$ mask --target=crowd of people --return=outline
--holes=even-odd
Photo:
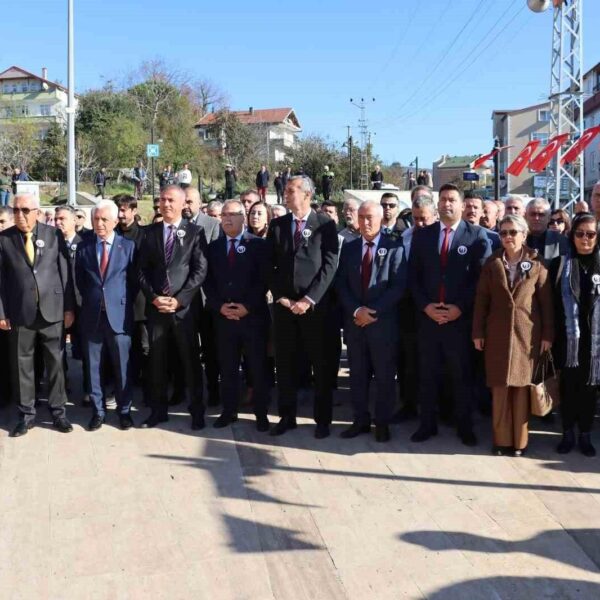
[[[591,209],[581,202],[572,221],[565,210],[552,210],[546,199],[510,196],[504,201],[468,196],[451,183],[440,187],[437,202],[430,187],[421,183],[411,189],[412,208],[401,212],[397,194],[385,191],[379,201],[346,200],[339,215],[335,203],[314,204],[314,184],[308,176],[287,174],[282,205],[264,203],[265,170],[260,169],[256,187],[232,198],[203,205],[198,190],[190,186],[165,182],[155,203],[153,223],[141,226],[135,196],[123,195],[98,201],[91,213],[92,230],[86,230],[83,210],[58,206],[51,225],[33,195],[15,195],[11,207],[0,206],[0,352],[11,373],[2,379],[0,401],[15,400],[20,417],[11,435],[21,436],[34,426],[41,378],[46,379],[48,404],[55,428],[66,433],[73,429],[66,415],[66,340],[70,339],[73,358],[82,361],[84,396],[92,412],[88,427],[92,432],[105,424],[113,395],[121,429],[134,427],[131,409],[134,386],[139,385],[149,412],[140,426],[149,429],[169,420],[169,406],[186,401],[194,431],[205,427],[205,406],[222,406],[213,427],[225,427],[236,421],[242,400],[242,373],[258,430],[277,437],[297,427],[298,389],[313,387],[314,438],[329,437],[343,340],[347,347],[353,422],[340,433],[346,439],[373,431],[376,442],[388,442],[393,424],[414,419],[418,424],[410,440],[420,444],[438,433],[438,421],[453,423],[463,445],[477,445],[473,422],[474,409],[492,414],[493,454],[519,456],[527,452],[531,384],[540,362],[550,356],[560,373],[560,408],[563,435],[556,451],[565,454],[577,446],[586,457],[596,454],[591,438],[600,373],[600,253],[597,236],[600,213],[600,182],[592,190]],[[279,422],[270,424],[268,417],[272,386],[276,385]]]

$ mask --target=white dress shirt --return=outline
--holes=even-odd
[[[451,226],[450,225],[451,230],[449,234],[448,244],[448,248],[451,248],[454,236],[461,222],[460,220]],[[447,226],[440,221],[440,232],[438,244],[438,250],[441,254],[441,251],[445,235],[445,231],[444,231]]]
[[[96,249],[98,264],[99,266],[101,263],[102,254],[103,248],[103,241],[106,241],[109,258],[111,252],[115,237],[114,230],[109,237],[105,240],[101,240],[97,235],[96,238]]]
[[[311,210],[309,210],[309,211],[305,216],[298,218],[294,215],[292,215],[292,236],[294,236],[296,231],[296,223],[297,221],[301,221],[300,225],[300,229],[302,233],[306,227],[307,221],[309,216],[311,212]]]
[[[374,257],[376,251],[380,240],[381,234],[380,232],[371,242],[374,245],[371,247],[372,257]],[[366,253],[369,241],[362,237],[362,255],[363,259]]]
[[[174,235],[176,235],[176,231],[177,231],[181,223],[181,219],[180,218],[177,222],[170,224],[163,222],[163,245],[166,245],[166,242],[169,236],[171,226],[172,228],[173,226]]]
[[[227,241],[226,248],[226,255],[228,255],[230,250],[231,244],[231,240],[236,240],[234,245],[236,252],[244,233],[244,228],[241,233],[238,235],[234,237],[226,236]]]

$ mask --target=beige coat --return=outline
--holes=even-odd
[[[524,246],[524,257],[518,268],[514,288],[510,289],[507,273],[502,260],[503,250],[498,250],[491,255],[482,269],[475,300],[472,335],[473,339],[482,338],[486,341],[484,347],[487,385],[491,387],[498,386],[525,386],[531,383],[534,367],[538,362],[541,340],[553,341],[554,331],[551,284],[547,270],[535,251]],[[523,263],[532,265],[529,271],[524,271],[521,267]]]

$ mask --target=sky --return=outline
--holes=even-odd
[[[374,151],[386,162],[408,163],[418,156],[420,166],[429,166],[443,154],[457,155],[487,153],[493,144],[491,114],[494,109],[514,109],[544,101],[549,96],[552,11],[536,15],[527,9],[526,0],[380,0],[376,4],[362,0],[305,0],[289,3],[278,0],[213,2],[193,0],[75,0],[76,92],[101,87],[107,80],[120,81],[143,61],[158,58],[193,78],[209,79],[227,93],[231,110],[293,106],[305,134],[320,134],[339,146],[345,141],[348,124],[357,139],[360,110],[349,101],[364,98]],[[0,0],[0,6],[17,9],[18,17],[1,30],[0,67],[17,65],[38,74],[45,65],[51,80],[67,81],[67,0]],[[599,1],[584,1],[584,70],[600,62]]]

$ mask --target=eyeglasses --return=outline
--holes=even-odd
[[[23,214],[24,216],[28,216],[32,211],[36,211],[39,209],[35,208],[26,208],[14,207],[13,209],[13,213],[18,214]]]
[[[510,230],[500,230],[499,234],[501,238],[509,237],[509,236],[513,238],[517,236],[521,232],[517,230],[512,229]]]
[[[221,216],[223,218],[241,216],[245,215],[244,214],[243,212],[237,212],[233,213],[222,213]]]
[[[396,208],[397,206],[397,204],[393,203],[381,203],[381,205],[384,209],[387,208]]]
[[[574,232],[575,237],[581,239],[585,238],[589,240],[594,240],[597,236],[597,232],[593,231],[583,231],[579,230]]]
[[[560,218],[558,219],[551,219],[549,222],[550,225],[561,225],[565,223],[564,219]]]

